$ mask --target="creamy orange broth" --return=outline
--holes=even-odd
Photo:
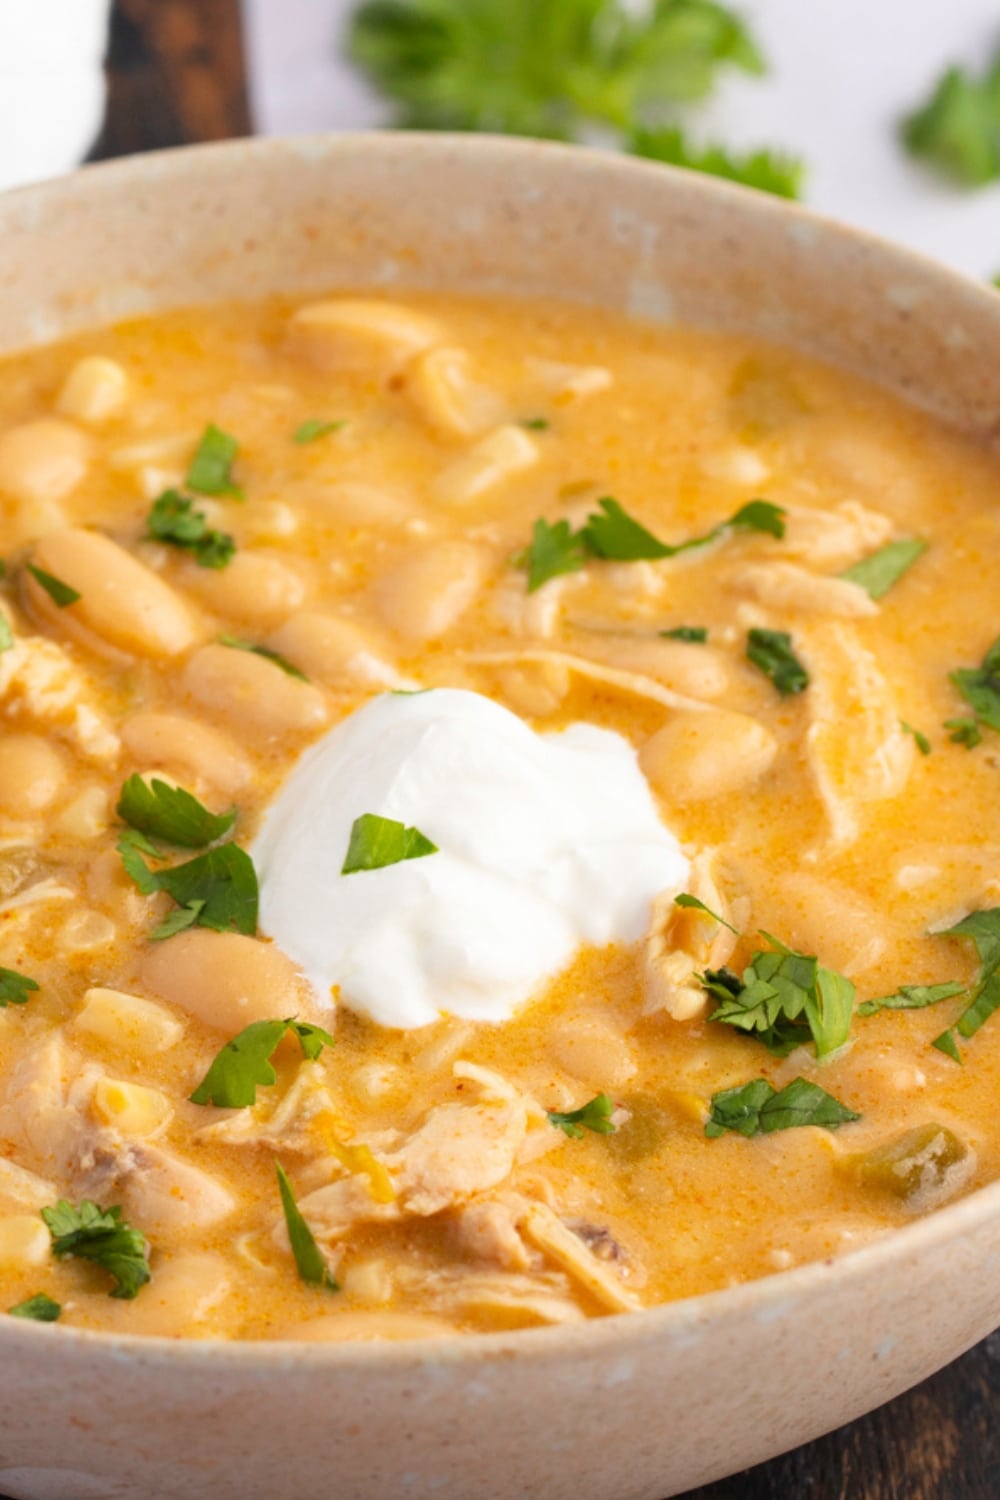
[[[942,721],[966,713],[947,673],[978,662],[993,638],[1000,531],[996,460],[864,382],[741,338],[636,326],[581,308],[410,297],[390,334],[297,323],[285,303],[206,309],[121,326],[5,362],[0,401],[0,550],[8,564],[0,605],[16,641],[0,658],[0,964],[38,980],[28,1003],[0,1009],[0,1155],[21,1171],[0,1175],[0,1307],[43,1291],[62,1303],[64,1323],[119,1331],[233,1338],[395,1336],[549,1323],[696,1294],[862,1245],[912,1217],[905,1200],[859,1176],[855,1159],[913,1126],[943,1124],[970,1150],[960,1191],[997,1175],[1000,1022],[988,1022],[966,1046],[963,1068],[929,1046],[962,1001],[854,1020],[851,1044],[820,1066],[806,1046],[784,1060],[700,1012],[680,1020],[658,1004],[641,949],[586,951],[510,1023],[384,1031],[341,1008],[334,1017],[284,977],[253,1015],[286,1016],[290,999],[337,1035],[309,1075],[326,1093],[323,1111],[265,1132],[303,1066],[297,1048],[281,1045],[276,1086],[259,1090],[245,1142],[202,1133],[236,1116],[187,1099],[232,1031],[232,1006],[215,1015],[209,965],[173,969],[169,938],[151,963],[148,933],[173,907],[167,896],[142,897],[120,868],[115,800],[128,773],[162,771],[219,811],[236,804],[242,845],[303,747],[378,690],[357,665],[362,646],[404,680],[484,692],[546,731],[584,719],[617,730],[638,747],[665,820],[690,852],[714,851],[717,897],[744,934],[725,962],[739,973],[768,931],[854,980],[859,1001],[911,984],[975,978],[972,945],[927,932],[996,902],[997,740],[989,729],[973,752],[949,740]],[[482,1107],[483,1087],[451,1071],[456,1060],[485,1066],[542,1110],[572,1110],[605,1090],[616,1104],[617,1133],[572,1139],[542,1121],[531,1152],[485,1192],[457,1185],[443,1210],[316,1233],[341,1291],[303,1285],[283,1230],[273,1162],[280,1157],[299,1198],[354,1171],[364,1191],[395,1191],[363,1166],[393,1155],[441,1103]],[[786,538],[742,533],[665,562],[599,563],[529,595],[513,559],[538,517],[577,523],[608,493],[658,536],[677,542],[707,530],[757,495],[787,509]],[[61,531],[88,527],[110,538],[186,604],[189,636],[156,653],[93,627],[88,598],[62,611],[23,572],[31,559],[72,583]],[[243,500],[194,496],[199,509],[237,540],[236,560],[217,572],[144,535],[151,501],[183,477],[206,422],[234,435]],[[117,1205],[150,1242],[152,1278],[133,1301],[109,1298],[109,1275],[79,1259],[54,1260],[38,1209],[60,1197]],[[711,1095],[763,1075],[779,1086],[806,1076],[862,1116],[839,1130],[791,1129],[750,1140],[703,1134]],[[823,581],[900,536],[921,536],[929,550],[868,617],[833,615]],[[216,689],[198,654],[225,632],[277,649],[312,679],[308,686],[255,657],[243,698]],[[786,698],[744,656],[751,625],[789,631],[813,678],[805,692]],[[470,473],[453,467],[493,429],[507,425],[522,466],[469,498]],[[839,822],[819,794],[813,724],[853,754],[839,782]],[[662,942],[705,968],[718,927],[675,912]],[[699,747],[680,732],[698,716],[643,695],[650,682],[744,718],[703,720]],[[190,758],[150,712],[170,713],[226,737]],[[466,351],[446,398],[422,342]],[[157,1091],[117,1124],[108,1079]],[[319,643],[305,613],[351,621],[353,645]],[[548,651],[635,674],[628,685],[592,680]],[[311,417],[345,424],[310,444],[291,437]],[[811,575],[788,595],[767,570],[789,563]],[[678,624],[708,627],[707,646],[660,638]],[[896,769],[891,787],[871,780],[888,735]],[[104,1027],[95,1034],[93,989],[116,990]],[[930,736],[926,758],[896,728],[900,717]],[[88,366],[65,386],[79,359],[109,358],[125,376]],[[214,670],[238,675],[249,658],[233,650]],[[671,723],[674,737],[658,757],[648,741]],[[495,1204],[501,1230],[483,1229],[482,1203]]]

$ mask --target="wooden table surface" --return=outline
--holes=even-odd
[[[1000,1500],[1000,1332],[924,1384],[850,1426],[753,1470],[690,1493],[685,1500]],[[105,125],[91,155],[95,158],[251,133],[238,0],[117,0],[109,58],[109,103]]]

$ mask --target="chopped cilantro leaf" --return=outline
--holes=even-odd
[[[5,615],[0,611],[0,654],[13,648],[14,644],[14,636],[10,625]]]
[[[716,176],[726,180],[792,200],[800,198],[805,172],[802,161],[785,153],[763,148],[744,154],[733,153],[716,144],[695,148],[681,127],[671,125],[658,128],[637,130],[630,138],[628,149],[634,154],[666,164]]]
[[[794,695],[803,691],[809,684],[809,673],[793,651],[790,633],[759,628],[753,628],[748,631],[746,654],[748,659],[768,676],[783,696]]]
[[[232,535],[209,527],[204,513],[195,509],[194,502],[176,490],[168,489],[154,501],[147,522],[149,535],[191,553],[198,566],[220,571],[228,565],[237,549]]]
[[[237,440],[213,424],[208,424],[203,433],[186,475],[186,484],[198,493],[215,496],[227,496],[238,499],[243,499],[243,491],[233,480],[231,471],[239,446]]]
[[[303,1055],[310,1060],[315,1060],[326,1046],[334,1046],[334,1038],[321,1027],[290,1018],[254,1022],[225,1044],[213,1061],[201,1083],[189,1097],[195,1104],[231,1108],[245,1108],[256,1103],[256,1087],[273,1085],[277,1076],[270,1059],[284,1037],[290,1034],[298,1039]]]
[[[70,1256],[91,1261],[107,1271],[116,1283],[110,1294],[114,1298],[131,1300],[150,1279],[148,1260],[149,1246],[142,1234],[129,1228],[123,1221],[121,1208],[116,1206],[104,1210],[91,1200],[83,1200],[77,1209],[63,1199],[52,1208],[42,1208],[41,1215],[50,1231],[53,1254],[60,1259]]]
[[[675,899],[675,905],[682,908],[687,908],[700,910],[731,932],[739,936],[738,930],[724,918],[710,909],[705,903],[695,896],[688,893],[681,893]]]
[[[1000,639],[996,639],[987,651],[980,666],[976,668],[961,668],[949,674],[951,680],[968,704],[974,709],[977,725],[1000,731]],[[968,739],[962,739],[963,743],[969,744]]]
[[[572,532],[569,521],[564,519],[551,524],[541,518],[534,521],[532,541],[529,547],[518,553],[513,560],[515,566],[526,568],[528,572],[527,592],[534,592],[552,578],[578,571],[586,565],[588,553],[582,535]]]
[[[819,964],[818,958],[793,951],[767,933],[761,933],[773,947],[758,951],[740,979],[728,970],[708,971],[700,978],[703,985],[721,1003],[708,1019],[739,1029],[765,1045],[776,1055],[783,1056],[812,1039],[817,1057],[823,1057],[839,1049],[849,1038],[855,990],[850,979]]]
[[[0,1008],[4,1008],[11,1004],[20,1005],[26,1004],[31,994],[39,990],[39,985],[35,980],[10,969],[0,967]]]
[[[963,745],[968,749],[976,748],[982,741],[982,733],[976,720],[971,717],[956,717],[944,721],[944,727],[950,730],[949,738],[952,742]]]
[[[590,515],[580,534],[586,547],[594,556],[608,560],[623,561],[668,558],[676,550],[661,541],[627,513],[614,497],[605,497],[598,501],[599,510]]]
[[[374,814],[364,814],[355,819],[352,827],[348,849],[341,872],[344,876],[355,872],[382,868],[438,852],[438,847],[416,828],[406,826],[401,822]]]
[[[273,664],[287,675],[303,682],[309,681],[307,676],[277,651],[265,646],[256,644],[234,636],[227,634],[219,637],[219,644],[230,648],[244,651],[260,656]]]
[[[532,544],[513,557],[514,565],[528,569],[528,592],[534,591],[551,577],[579,571],[590,557],[611,561],[662,560],[708,544],[730,530],[757,530],[780,538],[785,531],[784,510],[768,501],[757,499],[747,503],[731,517],[702,535],[678,544],[665,544],[628,514],[614,497],[604,497],[598,503],[599,508],[579,531],[573,532],[567,520],[551,523],[540,519],[534,523]]]
[[[965,988],[963,984],[956,982],[947,982],[935,985],[900,985],[896,991],[891,994],[869,1000],[858,1006],[857,1014],[863,1018],[883,1010],[920,1009],[936,1004],[963,992]]]
[[[59,608],[66,608],[79,601],[81,594],[59,578],[34,565],[29,563],[26,569]]]
[[[524,419],[521,424],[525,429],[535,431],[544,431],[550,429],[551,423],[549,419],[541,416]]]
[[[341,429],[346,425],[344,420],[327,420],[315,418],[303,421],[295,430],[292,436],[293,442],[298,445],[304,445],[312,443],[325,436]]]
[[[980,961],[980,972],[975,983],[968,992],[966,1005],[955,1024],[932,1043],[957,1061],[961,1061],[955,1032],[964,1039],[970,1039],[1000,1007],[1000,906],[973,912],[939,936],[971,938]]]
[[[51,1323],[58,1321],[62,1311],[62,1305],[43,1293],[38,1293],[8,1309],[8,1315],[38,1322]]]
[[[189,848],[202,848],[220,838],[232,829],[236,816],[235,811],[215,816],[190,793],[153,776],[148,783],[141,775],[133,774],[123,784],[116,810],[119,817],[133,828],[155,839],[160,839],[177,846]]]
[[[931,743],[927,736],[904,720],[900,720],[900,726],[904,732],[912,736],[921,755],[926,756],[930,755],[932,751]]]
[[[332,1291],[339,1291],[339,1285],[329,1269],[312,1232],[297,1205],[291,1185],[280,1163],[276,1159],[275,1164],[286,1227],[292,1251],[301,1281]]]
[[[142,857],[143,852],[161,860],[163,854],[140,832],[128,829],[120,838],[117,846],[126,872],[144,895],[151,895],[159,891],[167,892],[182,910],[182,915],[172,914],[150,934],[153,940],[162,940],[189,926],[194,925],[220,931],[235,931],[251,937],[256,933],[259,895],[256,873],[250,856],[233,842],[219,845],[182,864],[159,870],[151,870]]]
[[[961,1066],[963,1061],[953,1030],[950,1028],[931,1041],[931,1045]]]
[[[840,576],[864,589],[873,600],[880,600],[903,576],[927,549],[927,543],[918,539],[900,539],[888,543],[877,551],[846,570]]]
[[[674,639],[685,642],[703,644],[707,642],[709,633],[707,628],[682,625],[660,631],[659,635],[663,638]]]
[[[811,1125],[832,1129],[861,1117],[817,1085],[802,1078],[798,1078],[777,1092],[767,1080],[761,1079],[716,1093],[711,1100],[710,1117],[705,1126],[705,1135],[713,1139],[731,1130],[748,1138],[774,1131]]]
[[[617,1128],[610,1120],[615,1108],[609,1094],[601,1093],[576,1110],[567,1112],[547,1111],[547,1116],[551,1124],[560,1129],[570,1138],[582,1138],[585,1130],[602,1135],[614,1134]]]
[[[978,187],[1000,178],[1000,55],[996,55],[981,76],[977,76],[960,67],[951,67],[941,76],[928,103],[902,121],[903,141],[912,153],[925,159],[958,184],[969,187]]]

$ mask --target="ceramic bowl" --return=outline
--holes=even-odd
[[[847,1256],[649,1311],[560,1328],[391,1345],[239,1344],[120,1338],[0,1318],[0,1492],[24,1500],[424,1500],[444,1494],[463,1500],[659,1500],[805,1442],[885,1401],[952,1359],[1000,1323],[1000,1185],[995,1185]],[[195,148],[96,168],[0,199],[0,351],[47,340],[96,324],[178,305],[283,292],[306,296],[338,286],[516,292],[592,303],[648,319],[698,324],[758,334],[864,374],[988,441],[1000,441],[1000,296],[906,253],[772,199],[698,176],[578,149],[477,138],[373,135]]]

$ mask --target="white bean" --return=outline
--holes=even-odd
[[[214,644],[200,648],[188,661],[181,676],[181,688],[209,713],[219,716],[241,733],[252,732],[269,737],[321,728],[329,719],[329,707],[322,693],[312,685],[292,677],[266,658],[252,652]]]
[[[424,642],[439,638],[466,612],[480,590],[487,569],[487,556],[472,543],[448,539],[412,549],[381,575],[375,586],[375,596],[380,613],[388,626],[409,642]]]
[[[252,1022],[298,1015],[300,1019],[319,1019],[332,1013],[332,1003],[323,1007],[291,960],[273,944],[236,933],[223,933],[194,928],[162,943],[148,945],[139,958],[140,987],[232,1037]]]
[[[28,599],[35,610],[73,635],[81,628],[118,651],[162,658],[174,656],[191,647],[197,638],[196,624],[189,608],[168,584],[118,545],[100,533],[71,528],[45,536],[34,549],[33,564],[75,590],[81,597],[67,608],[59,608],[35,577],[28,575],[25,586]]]
[[[306,595],[306,582],[303,573],[267,553],[239,550],[224,569],[218,571],[201,568],[192,563],[184,569],[184,584],[198,595],[207,608],[218,614],[230,617],[238,622],[271,629],[300,607]]]
[[[401,304],[374,299],[342,298],[306,304],[292,315],[289,327],[289,346],[322,366],[339,369],[372,370],[376,373],[390,373],[402,367],[417,354],[440,340],[443,332],[434,320]]]
[[[75,489],[87,471],[91,450],[91,440],[70,423],[54,418],[43,418],[9,429],[0,435],[0,491],[19,501],[40,505],[61,500]]]
[[[664,799],[677,804],[703,801],[731,793],[757,782],[771,767],[777,752],[777,740],[765,726],[748,716],[726,710],[712,709],[701,712],[679,712],[640,748],[639,761],[646,776]]]
[[[249,782],[252,772],[251,764],[235,742],[218,730],[194,720],[177,715],[157,712],[141,712],[124,721],[121,727],[121,740],[135,763],[145,768],[166,768],[181,779],[193,779],[207,784],[223,794],[232,796],[241,791]]]

